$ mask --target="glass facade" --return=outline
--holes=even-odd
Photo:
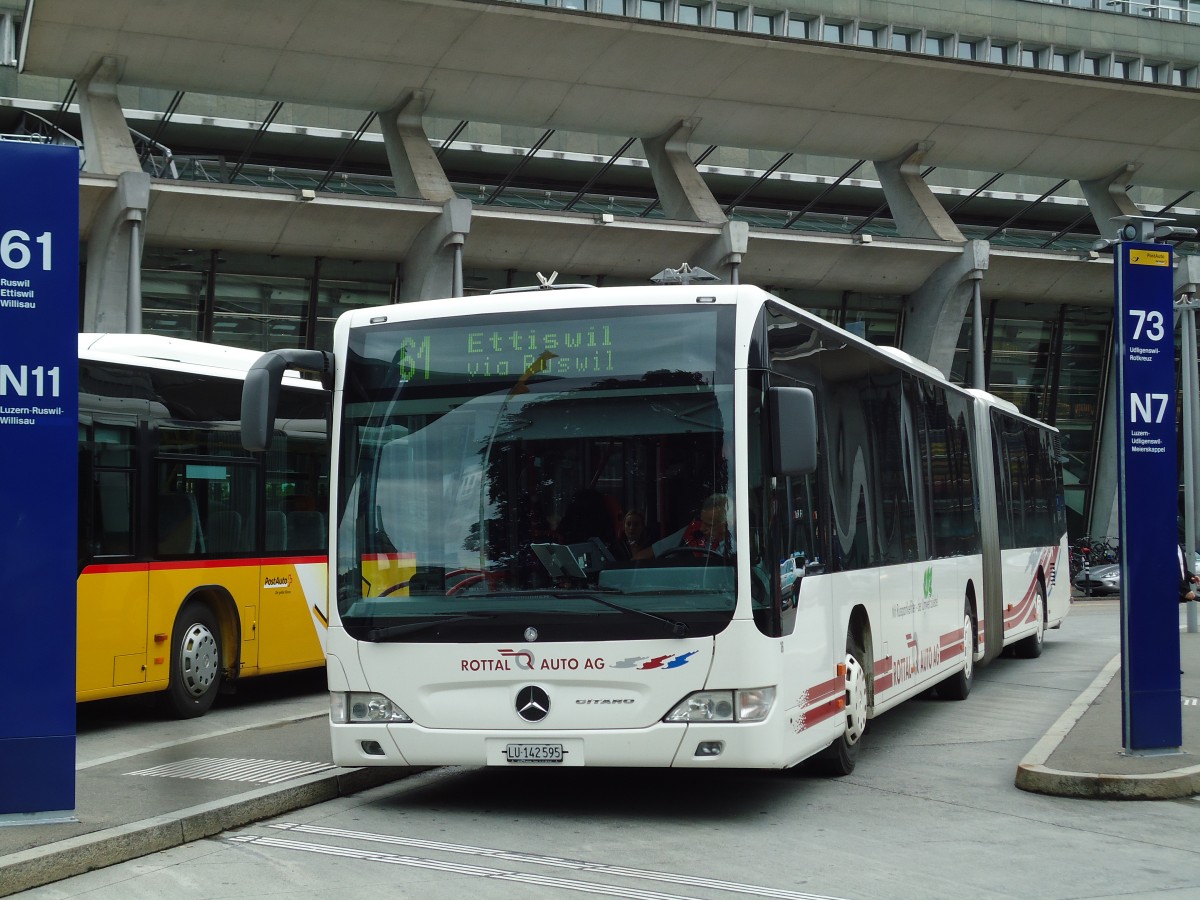
[[[1109,356],[1111,314],[1108,309],[1076,306],[1033,308],[1013,308],[1003,303],[985,306],[985,360],[988,390],[1016,405],[1020,411],[1053,424],[1060,430],[1060,437],[1069,535],[1087,535],[1088,507],[1098,448],[1101,407]],[[968,313],[961,331],[950,379],[958,384],[972,384],[972,316]]]
[[[1053,323],[1045,321],[995,317],[989,324],[992,336],[989,350],[988,383],[992,391],[1014,403],[1022,413],[1037,418],[1047,418],[1046,413],[1050,384],[1048,365],[1053,337]]]
[[[396,266],[389,264],[184,251],[170,248],[146,248],[143,261],[143,332],[263,351],[284,348],[328,349],[331,345],[333,323],[340,314],[352,308],[385,305],[396,298]]]
[[[1061,353],[1058,359],[1058,383],[1055,416],[1055,423],[1061,432],[1065,492],[1070,533],[1075,536],[1087,534],[1085,514],[1096,456],[1103,389],[1109,362],[1110,324],[1107,310],[1068,308],[1064,317]]]

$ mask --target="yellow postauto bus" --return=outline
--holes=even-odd
[[[242,382],[257,353],[152,335],[79,335],[79,457],[77,701],[160,691],[167,710],[180,718],[204,715],[220,691],[249,676],[323,666],[327,621],[327,533],[324,512],[328,507],[327,392],[318,382],[284,377],[274,443],[268,453],[249,453],[241,448],[239,426]]]

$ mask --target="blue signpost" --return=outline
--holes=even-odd
[[[78,150],[71,148],[0,141],[0,383],[0,579],[0,617],[6,634],[0,669],[0,820],[35,818],[74,810],[78,391]]]
[[[1153,223],[1132,222],[1122,230],[1123,241],[1116,244],[1114,332],[1116,336],[1120,455],[1120,519],[1122,598],[1121,602],[1123,745],[1126,753],[1171,751],[1182,744],[1181,689],[1179,675],[1178,590],[1181,569],[1178,559],[1178,468],[1174,355],[1172,247],[1153,243]]]

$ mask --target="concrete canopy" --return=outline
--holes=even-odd
[[[78,79],[107,56],[117,58],[123,84],[372,110],[387,109],[416,89],[427,93],[429,116],[638,137],[660,135],[685,118],[698,120],[692,138],[697,143],[880,160],[897,157],[918,141],[930,142],[925,165],[1087,180],[1101,179],[1134,164],[1137,184],[1185,190],[1195,189],[1200,165],[1200,91],[755,35],[716,31],[484,0],[211,0],[202,4],[179,0],[28,0],[23,69],[36,74]]]
[[[154,180],[145,226],[147,239],[158,246],[188,248],[236,247],[247,252],[296,256],[324,256],[379,261],[401,261],[421,230],[441,212],[438,204],[390,199],[322,195],[307,201],[295,191]],[[587,276],[600,274],[644,280],[662,269],[695,259],[721,233],[718,227],[685,221],[622,219],[604,225],[592,214],[533,212],[487,207],[475,209],[463,262],[470,268],[558,272]],[[754,231],[741,269],[742,281],[775,288],[903,294],[914,292],[946,262],[961,253],[961,247],[943,242],[882,238],[864,244],[834,233]],[[1111,255],[1088,261],[1063,254],[993,247],[983,284],[986,297],[1028,302],[1112,305]],[[84,175],[80,182],[80,233],[88,235],[118,180],[115,176]]]

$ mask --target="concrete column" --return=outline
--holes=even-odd
[[[1095,472],[1091,489],[1091,503],[1090,514],[1087,524],[1088,536],[1098,537],[1119,536],[1118,480],[1119,456],[1120,452],[1117,423],[1116,360],[1114,352],[1110,358],[1104,385],[1105,395],[1099,399],[1102,412],[1099,441],[1096,446]]]
[[[379,121],[396,190],[399,197],[420,199],[442,203],[455,199],[455,193],[424,131],[422,117],[427,98],[425,92],[415,91],[396,106],[379,114]]]
[[[1127,191],[1133,176],[1138,166],[1134,165],[1127,165],[1120,170],[1105,178],[1079,182],[1081,188],[1101,238],[1108,239],[1114,238],[1120,224],[1112,220],[1119,216],[1139,216],[1144,215],[1129,197]]]
[[[720,234],[713,238],[694,259],[688,259],[689,265],[707,270],[718,277],[723,284],[738,284],[738,268],[747,249],[748,243],[749,224],[743,221],[730,221],[725,223]]]
[[[140,171],[129,171],[119,175],[116,186],[102,206],[87,236],[87,263],[85,287],[83,331],[141,333],[141,300],[140,277],[143,236],[142,224],[148,210],[150,191],[150,176]]]
[[[472,205],[467,199],[455,198],[446,203],[441,214],[422,229],[409,248],[404,265],[404,274],[398,297],[400,302],[457,296],[461,295],[462,277],[462,250],[470,228]]]
[[[654,138],[642,139],[642,144],[656,189],[666,217],[670,219],[698,221],[723,225],[728,219],[693,164],[687,152],[688,141],[697,123],[693,118],[683,121],[669,132]]]
[[[935,239],[962,243],[965,238],[921,176],[922,160],[932,145],[927,142],[919,142],[895,159],[873,162],[899,234],[904,237]]]
[[[967,242],[959,256],[944,264],[907,300],[902,348],[905,352],[934,366],[948,376],[967,309],[973,300],[974,284],[988,267],[990,246],[987,241],[974,240]]]
[[[85,157],[84,171],[90,173],[116,175],[126,172],[142,172],[140,162],[117,96],[116,88],[119,75],[118,61],[112,57],[104,57],[90,73],[77,79],[82,135]]]

